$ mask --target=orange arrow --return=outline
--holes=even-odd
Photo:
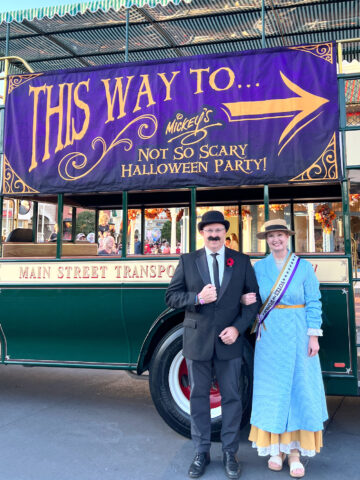
[[[283,81],[288,88],[299,96],[282,99],[275,99],[259,101],[234,102],[230,103],[223,103],[227,110],[223,109],[227,115],[230,121],[239,121],[250,120],[249,118],[240,118],[238,117],[261,115],[278,114],[277,117],[265,117],[266,118],[276,118],[290,116],[290,112],[299,112],[285,128],[279,140],[279,144],[299,122],[314,112],[330,100],[310,93],[309,93],[291,81],[280,71],[281,76]],[[262,120],[263,118],[251,118],[251,120]]]

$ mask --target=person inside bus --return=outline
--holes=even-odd
[[[139,255],[142,253],[141,250],[141,242],[137,234],[135,234],[134,237],[134,254]]]
[[[149,241],[146,241],[144,245],[144,254],[151,254],[151,250],[152,246]]]
[[[251,429],[249,439],[260,456],[270,455],[267,466],[271,470],[280,471],[287,454],[291,477],[300,478],[306,474],[299,455],[312,457],[322,448],[322,436],[323,424],[328,417],[320,363],[318,354],[319,348],[318,336],[322,336],[321,323],[321,308],[319,284],[311,264],[306,259],[300,259],[288,250],[289,236],[296,233],[287,228],[286,221],[281,219],[276,219],[265,222],[263,231],[257,234],[257,239],[266,239],[271,253],[265,258],[255,263],[255,271],[263,304],[255,328],[257,336],[255,351],[253,397],[251,420]],[[256,299],[254,292],[242,296],[242,302],[249,306]],[[261,323],[267,313],[266,319]]]
[[[78,233],[76,237],[76,241],[86,241],[86,237],[84,233]]]
[[[165,242],[164,247],[162,250],[162,254],[167,255],[171,254],[170,253],[170,246],[169,242]]]
[[[229,248],[232,248],[230,247],[231,241],[231,237],[229,236],[227,236],[225,240],[225,246]]]
[[[95,243],[95,233],[93,232],[91,232],[86,236],[86,240],[90,243]]]
[[[208,211],[203,216],[197,228],[203,238],[205,247],[193,252],[181,255],[178,265],[166,293],[166,302],[168,306],[177,309],[185,309],[183,340],[183,352],[187,365],[191,390],[190,405],[191,433],[195,449],[195,455],[188,472],[189,477],[196,478],[201,477],[210,461],[211,425],[209,393],[215,371],[221,394],[222,422],[221,437],[225,472],[229,479],[239,479],[241,468],[237,456],[240,438],[240,426],[242,415],[242,398],[240,385],[244,335],[254,319],[258,307],[257,304],[246,306],[241,304],[241,297],[243,293],[257,290],[256,278],[248,256],[224,247],[226,234],[230,225],[220,211]]]
[[[107,213],[102,211],[99,216],[98,234],[98,238],[104,238],[105,234],[105,232],[109,232],[110,230],[109,221],[109,217]]]
[[[239,251],[239,243],[237,235],[235,233],[231,233],[231,237],[230,248],[234,250]]]
[[[98,255],[112,255],[116,254],[115,240],[114,239],[111,235],[109,235],[104,239],[103,240],[103,247],[102,249],[98,251]]]
[[[58,228],[57,224],[54,224],[54,230],[51,234],[49,238],[49,242],[56,242],[57,240]]]

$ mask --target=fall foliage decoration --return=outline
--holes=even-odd
[[[317,221],[321,224],[322,228],[325,233],[331,233],[333,228],[333,221],[335,220],[336,216],[335,212],[332,210],[330,208],[327,204],[323,204],[321,205],[320,205],[316,208],[315,217]]]

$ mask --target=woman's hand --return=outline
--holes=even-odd
[[[249,292],[251,293],[243,294],[241,297],[241,303],[245,305],[250,305],[256,302],[257,301],[255,292]]]
[[[308,355],[309,357],[313,357],[318,354],[320,346],[319,348],[318,336],[311,336],[309,337],[308,348]]]

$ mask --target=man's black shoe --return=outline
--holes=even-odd
[[[188,474],[190,478],[198,478],[204,474],[206,467],[210,462],[210,455],[207,451],[203,453],[197,453],[194,458],[193,462],[191,464],[189,469]]]
[[[240,477],[241,469],[240,464],[235,454],[231,452],[224,452],[223,459],[226,474],[228,478],[234,480],[239,478]]]

